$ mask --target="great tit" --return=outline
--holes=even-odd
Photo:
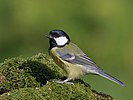
[[[125,84],[119,80],[112,76],[106,73],[96,65],[97,64],[83,52],[78,46],[71,42],[71,41],[68,35],[62,30],[59,30],[55,29],[57,30],[52,30],[47,37],[49,40],[49,42],[50,46],[48,50],[51,56],[57,65],[63,69],[67,74],[68,75],[67,79],[66,79],[62,81],[58,81],[58,83],[66,83],[70,81],[79,78],[81,75],[90,74],[88,73],[93,74],[99,75],[112,81],[123,86],[125,86]]]

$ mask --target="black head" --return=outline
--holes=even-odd
[[[54,47],[62,47],[66,45],[67,44],[69,44],[70,40],[69,36],[63,31],[61,30],[52,30],[51,32],[50,30],[49,36],[46,37],[50,39],[49,40],[50,45],[49,49],[52,49]]]

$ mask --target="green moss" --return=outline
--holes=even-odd
[[[99,93],[95,91],[90,88],[89,84],[82,82],[84,81],[79,80],[75,81],[73,85],[71,84],[60,84],[53,82],[52,83],[52,79],[58,79],[65,76],[64,72],[57,66],[56,66],[54,62],[44,54],[39,53],[39,54],[29,58],[24,59],[20,57],[13,58],[6,60],[2,63],[0,65],[0,91],[1,97],[0,95],[0,100],[112,100],[112,97],[108,95],[101,93]]]
[[[63,76],[63,71],[53,63],[53,61],[47,58],[45,54],[43,54],[39,53],[39,54],[34,56],[30,58],[24,59],[20,57],[13,58],[5,60],[3,64],[2,62],[0,65],[0,77],[5,77],[4,79],[0,81],[1,82],[0,87],[0,94],[2,94],[9,91],[20,88],[31,87],[39,87],[46,84],[47,81],[51,79],[59,78]]]
[[[70,84],[60,84],[53,82],[48,82],[47,84],[40,88],[21,88],[8,93],[3,94],[1,97],[2,100],[112,100],[112,98],[111,97],[106,95],[105,97],[103,94],[99,94],[99,96],[96,96],[90,88],[90,87],[83,85],[85,84],[79,83],[75,83],[74,85]]]

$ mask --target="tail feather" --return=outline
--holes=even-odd
[[[97,71],[99,72],[95,73],[101,76],[114,82],[123,86],[127,86],[125,84],[116,78],[102,71]]]

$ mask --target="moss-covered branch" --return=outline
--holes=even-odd
[[[65,73],[49,58],[44,54],[39,53],[39,54],[29,58],[23,59],[22,57],[18,57],[5,60],[4,62],[0,64],[0,100],[71,100],[69,99],[76,100],[110,100],[114,99],[110,96],[102,93],[99,93],[95,91],[90,88],[89,84],[85,83],[81,80],[78,80],[74,82],[74,85],[70,84],[59,84],[51,81],[54,79],[58,79],[61,78],[65,76]]]

